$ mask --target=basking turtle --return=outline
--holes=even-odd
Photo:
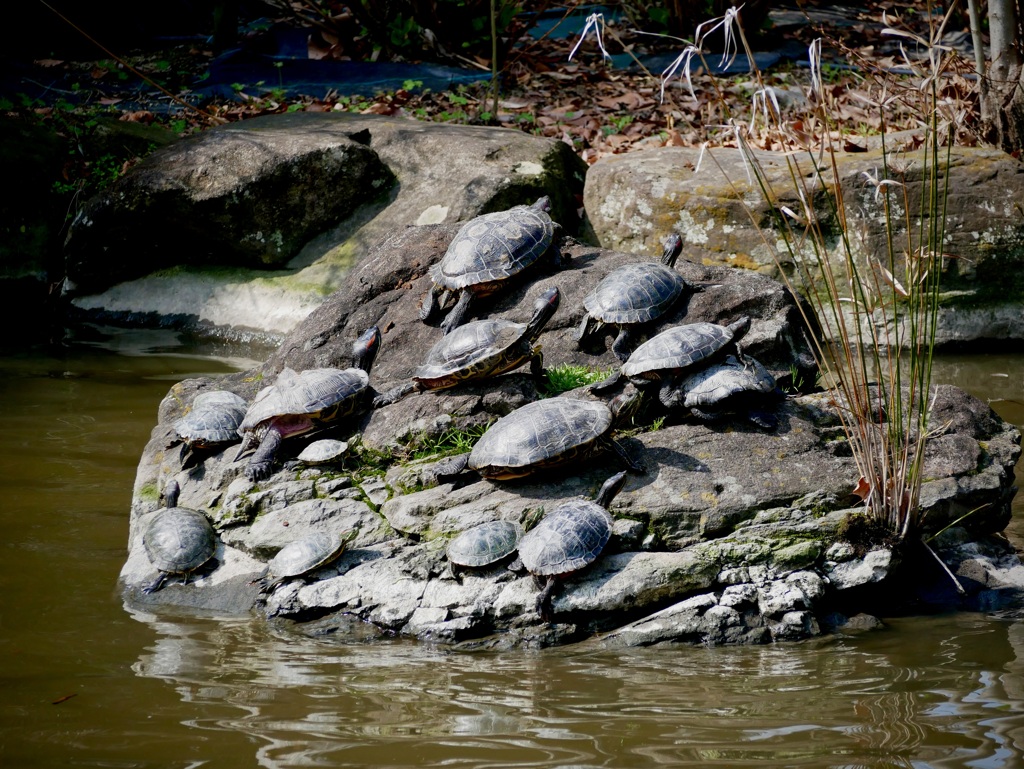
[[[248,404],[243,398],[230,391],[218,390],[204,392],[196,396],[188,412],[174,423],[173,428],[182,441],[181,461],[182,467],[187,467],[195,462],[201,453],[216,449],[239,440],[238,428],[244,417]]]
[[[349,442],[332,439],[321,439],[311,443],[302,450],[297,457],[298,461],[306,465],[312,466],[323,465],[340,462],[349,448]]]
[[[440,262],[429,268],[433,285],[421,304],[420,317],[426,322],[439,306],[438,295],[459,292],[459,299],[440,326],[448,334],[462,323],[473,297],[489,295],[500,288],[502,283],[530,266],[549,252],[557,267],[560,263],[560,254],[556,240],[556,225],[549,216],[550,200],[546,195],[531,206],[517,206],[507,210],[478,216],[466,223],[457,233]]]
[[[504,320],[484,320],[471,322],[442,337],[431,349],[424,364],[417,368],[411,381],[390,390],[374,399],[374,407],[392,404],[414,391],[435,390],[452,387],[463,381],[493,377],[513,370],[529,359],[533,376],[539,380],[543,375],[543,359],[540,347],[535,344],[544,326],[554,314],[559,304],[560,296],[558,288],[554,287],[545,291],[536,301],[533,316],[527,325]]]
[[[673,269],[682,248],[682,240],[678,234],[672,233],[664,240],[664,251],[661,262],[639,262],[619,267],[604,277],[584,300],[585,314],[574,338],[581,345],[587,336],[605,324],[617,326],[618,334],[610,348],[620,360],[625,361],[628,357],[635,327],[653,320],[667,312],[677,301],[687,286],[681,275]]]
[[[512,522],[500,520],[483,523],[463,531],[448,544],[447,556],[454,576],[460,567],[479,568],[495,564],[515,552],[518,543],[523,534],[522,526]]]
[[[621,394],[614,399],[610,407],[602,402],[564,397],[555,397],[526,404],[498,420],[485,432],[470,453],[452,457],[437,464],[434,472],[439,477],[456,475],[468,468],[489,479],[504,480],[527,476],[535,471],[585,459],[603,450],[611,450],[632,472],[645,473],[644,468],[632,460],[624,449],[611,438],[611,431],[621,416],[633,406],[638,398],[634,394]]]
[[[189,574],[206,564],[213,558],[216,547],[216,537],[212,526],[206,516],[197,511],[176,506],[181,486],[172,479],[165,489],[165,509],[159,512],[149,524],[143,536],[143,545],[150,560],[160,573],[157,579],[142,589],[147,594],[158,591],[171,575],[183,575],[186,582]]]
[[[277,450],[283,439],[310,432],[314,429],[352,414],[367,406],[374,393],[369,385],[369,371],[380,344],[380,333],[375,325],[360,336],[353,347],[354,367],[345,370],[329,368],[303,370],[299,373],[287,367],[279,374],[274,384],[261,390],[251,404],[238,430],[243,439],[235,461],[256,449],[245,469],[246,476],[251,480],[260,480],[270,475]]]
[[[744,316],[726,326],[707,322],[698,322],[671,327],[661,332],[637,347],[617,372],[602,382],[591,386],[591,391],[598,392],[614,387],[624,375],[639,387],[659,385],[659,399],[668,409],[677,406],[680,398],[679,387],[682,378],[701,366],[707,365],[732,353],[743,359],[737,344],[750,327],[750,317]]]
[[[287,581],[305,576],[317,569],[329,564],[338,558],[344,551],[347,545],[358,534],[357,530],[351,529],[340,535],[332,533],[319,532],[291,542],[282,547],[269,562],[263,574],[255,582],[260,585],[258,602],[265,601],[277,586]]]
[[[544,517],[537,525],[523,536],[519,544],[519,556],[524,566],[543,587],[537,598],[537,610],[543,620],[550,621],[552,617],[551,596],[557,580],[585,567],[597,559],[610,538],[613,521],[607,509],[612,500],[624,485],[626,473],[620,472],[604,483],[595,501],[574,500],[561,504]]]
[[[673,400],[682,399],[682,406],[689,409],[698,418],[711,421],[729,413],[741,413],[757,425],[766,429],[774,429],[777,425],[778,418],[760,408],[767,397],[778,392],[775,379],[760,362],[749,356],[742,363],[732,354],[720,362],[711,364],[683,379],[677,392],[673,394]]]

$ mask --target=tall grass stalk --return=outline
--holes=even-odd
[[[925,442],[929,434],[928,418],[948,192],[948,166],[955,129],[949,125],[950,110],[941,93],[941,80],[951,58],[938,43],[949,14],[937,23],[929,6],[930,29],[927,40],[899,27],[884,15],[885,33],[912,44],[926,55],[906,62],[914,75],[902,81],[887,73],[874,73],[880,95],[875,104],[882,125],[881,169],[865,176],[884,217],[884,247],[876,251],[860,240],[850,220],[855,201],[847,199],[842,186],[838,126],[821,79],[821,40],[809,46],[812,110],[797,126],[783,118],[775,93],[764,81],[734,13],[704,24],[662,80],[677,76],[693,95],[690,65],[707,59],[701,45],[709,31],[723,29],[727,43],[724,59],[747,53],[756,85],[749,122],[704,127],[719,139],[705,143],[698,165],[714,163],[742,201],[746,190],[757,189],[773,213],[772,225],[763,225],[748,206],[746,210],[789,288],[806,296],[818,318],[805,318],[808,328],[824,328],[824,338],[813,339],[814,354],[842,423],[860,478],[851,478],[851,486],[864,503],[867,514],[902,539],[917,530]],[[893,149],[886,127],[889,109],[906,110],[910,96],[925,140],[912,159]],[[741,153],[746,179],[728,178],[724,153]],[[784,148],[770,156],[756,149],[757,144]],[[768,158],[785,170],[770,174]],[[724,92],[712,77],[713,93]],[[789,205],[795,194],[798,211]]]

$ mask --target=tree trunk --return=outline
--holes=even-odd
[[[1019,155],[1024,145],[1024,73],[1021,66],[1020,43],[1016,10],[1016,0],[989,0],[988,11],[990,38],[989,65],[987,72],[979,73],[982,129],[984,137],[1009,153]],[[976,46],[981,32],[976,29],[977,15],[972,13],[972,29]]]

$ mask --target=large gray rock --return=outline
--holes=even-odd
[[[601,246],[629,252],[648,253],[670,230],[681,233],[689,258],[709,264],[726,264],[778,276],[780,267],[792,274],[792,261],[781,243],[774,216],[759,187],[748,179],[748,168],[737,149],[715,149],[697,165],[701,151],[671,147],[604,157],[588,170],[584,199],[589,222]],[[936,341],[941,344],[976,339],[1024,339],[1024,316],[1019,309],[1024,292],[1024,227],[1016,202],[1024,193],[1024,166],[1011,156],[994,149],[959,147],[941,161],[949,187],[944,252],[954,257],[944,260],[942,282],[943,298]],[[846,203],[847,239],[857,256],[886,253],[885,213],[871,178],[885,178],[880,149],[858,153],[835,153],[836,178],[825,168],[823,178],[842,187]],[[777,153],[756,153],[778,205],[803,212],[784,156]],[[920,211],[920,177],[925,158],[919,150],[900,155],[899,162],[906,165],[911,213]],[[827,241],[835,243],[839,235],[822,200],[815,198]],[[813,190],[813,167],[809,156],[798,153],[790,157]],[[894,242],[905,243],[901,202],[895,217]],[[911,226],[916,232],[921,220],[911,215]]]
[[[612,505],[614,536],[595,565],[569,576],[553,593],[554,626],[539,620],[533,578],[498,565],[453,579],[444,560],[444,546],[453,535],[478,522],[501,519],[525,523],[573,496],[591,497],[617,466],[612,456],[599,456],[582,466],[505,483],[468,479],[436,486],[429,460],[409,461],[424,437],[484,424],[539,395],[531,378],[517,372],[492,381],[416,395],[331,430],[340,437],[361,434],[339,468],[303,468],[291,461],[305,440],[285,441],[278,471],[259,485],[245,480],[231,448],[183,471],[169,428],[199,390],[225,386],[249,397],[285,365],[301,368],[347,364],[352,339],[372,322],[380,325],[385,340],[370,380],[380,390],[409,376],[440,331],[419,321],[416,306],[430,284],[425,272],[441,255],[456,226],[438,225],[401,230],[382,241],[344,287],[307,318],[263,366],[216,380],[190,380],[171,387],[139,466],[132,508],[131,554],[120,577],[132,604],[160,601],[250,611],[252,595],[240,590],[276,549],[303,532],[359,528],[359,536],[337,563],[303,581],[283,585],[265,602],[267,614],[343,624],[356,617],[386,633],[472,647],[552,644],[585,639],[608,646],[686,642],[738,643],[805,638],[837,625],[833,606],[872,611],[866,592],[877,586],[891,593],[908,568],[919,573],[912,547],[897,547],[872,526],[859,523],[849,495],[857,476],[830,393],[794,395],[774,405],[780,427],[770,432],[735,420],[709,424],[671,414],[661,427],[621,438],[626,449],[649,468],[647,475],[631,477]],[[953,569],[971,577],[979,591],[1024,587],[1011,553],[991,538],[1007,524],[1020,435],[984,404],[953,387],[938,387],[933,398],[933,424],[944,428],[929,442],[922,514],[924,532],[946,531],[938,545]],[[806,369],[806,347],[793,301],[777,282],[748,271],[686,262],[678,270],[701,288],[665,321],[726,320],[745,313],[754,318],[747,349],[781,375]],[[566,241],[567,266],[555,275],[541,270],[509,285],[508,291],[476,304],[473,313],[522,320],[538,292],[556,283],[563,291],[563,306],[541,336],[548,366],[565,362],[611,368],[608,334],[578,351],[572,338],[588,287],[631,257]],[[181,504],[206,510],[220,532],[225,572],[201,576],[187,587],[173,585],[147,598],[137,592],[153,572],[138,544],[144,521],[159,505],[158,492],[172,476],[183,486]],[[561,397],[594,397],[580,390]],[[222,586],[229,575],[236,591]]]
[[[101,195],[89,201],[72,225],[66,248],[66,287],[76,308],[88,315],[140,316],[202,326],[226,336],[251,334],[279,340],[341,284],[347,271],[362,262],[370,245],[397,226],[460,221],[550,195],[555,219],[573,233],[577,225],[575,197],[582,189],[585,166],[566,144],[505,129],[434,124],[397,118],[329,113],[294,113],[259,118],[213,129],[153,153]]]

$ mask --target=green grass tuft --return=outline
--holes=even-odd
[[[546,369],[544,391],[549,397],[578,388],[599,382],[607,378],[613,373],[614,369],[595,369],[586,365],[570,364],[566,363]]]

